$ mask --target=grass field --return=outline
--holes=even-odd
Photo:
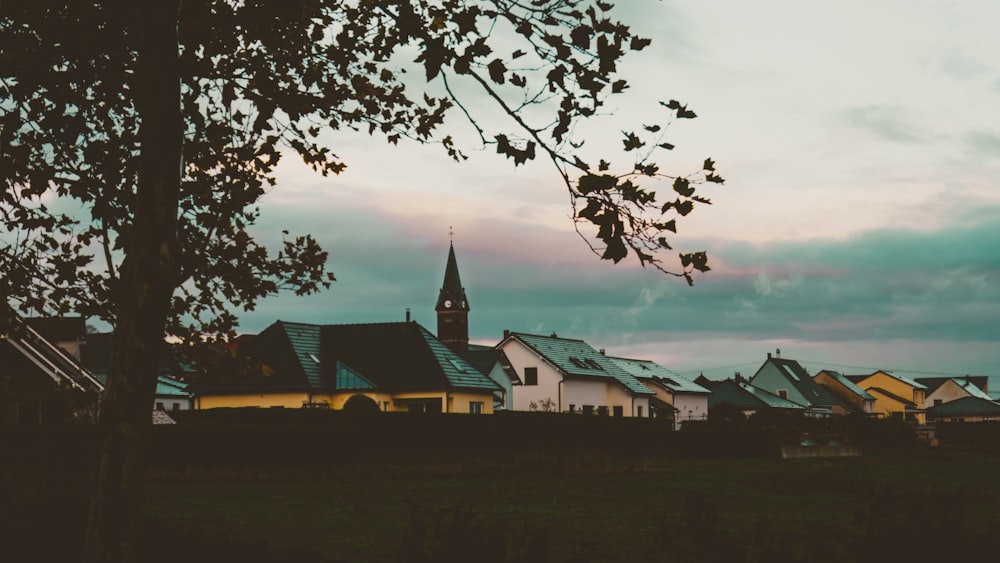
[[[931,560],[962,555],[962,542],[973,544],[993,538],[991,531],[1000,530],[1000,456],[936,450],[911,450],[899,453],[835,459],[694,461],[684,460],[535,459],[512,463],[475,463],[342,469],[327,474],[273,477],[249,474],[158,475],[148,487],[148,514],[168,528],[285,550],[307,550],[327,559],[347,561],[618,561],[822,561]]]

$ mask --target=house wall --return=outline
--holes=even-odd
[[[560,409],[559,400],[559,383],[562,379],[562,375],[552,366],[540,357],[532,350],[520,342],[512,339],[505,342],[503,350],[521,381],[525,381],[525,367],[536,367],[538,371],[538,384],[533,386],[529,385],[517,385],[513,387],[511,397],[512,410],[523,411],[529,410],[530,403],[534,402],[538,404],[548,398],[555,403],[558,410],[566,410],[571,402],[564,399]]]
[[[962,398],[970,396],[968,392],[951,380],[948,380],[940,386],[932,393],[926,396],[925,401],[928,406],[936,406],[938,399],[942,404]]]
[[[154,408],[157,408],[162,402],[163,410],[167,411],[176,410],[191,410],[193,407],[191,398],[186,396],[166,395],[157,395],[154,400]],[[178,404],[178,408],[174,408],[174,404]]]
[[[301,408],[302,404],[310,399],[309,395],[305,393],[277,393],[275,394],[254,394],[198,396],[195,400],[195,408],[203,410],[213,408],[268,407]]]
[[[768,360],[750,380],[750,383],[755,386],[777,395],[779,389],[787,390],[787,399],[795,403],[805,407],[810,407],[810,402],[798,390],[779,367]]]
[[[513,395],[513,384],[508,376],[504,371],[499,362],[495,362],[490,372],[487,374],[489,378],[503,388],[503,401],[502,408],[506,410],[513,409],[512,403]]]
[[[678,410],[675,414],[675,423],[679,423],[688,420],[703,420],[707,419],[708,411],[708,396],[703,394],[681,393],[674,394],[673,405]]]
[[[847,388],[834,378],[823,372],[819,372],[813,379],[819,384],[822,385],[834,395],[849,403],[853,406],[860,412],[868,412],[864,408],[873,408],[873,405],[866,405],[861,396]],[[835,409],[835,414],[839,414],[836,408]]]
[[[481,403],[481,414],[493,414],[493,393],[490,391],[480,392],[472,391],[448,392],[448,408],[447,412],[456,413],[470,413],[470,407],[473,402]]]
[[[890,416],[894,413],[904,413],[906,406],[877,392],[872,392],[872,388],[881,388],[902,398],[910,400],[920,410],[925,409],[925,403],[924,390],[915,388],[904,382],[882,372],[876,372],[861,382],[860,386],[871,394],[876,397],[875,408],[877,412]],[[916,414],[916,421],[920,424],[925,424],[925,413],[921,412]]]

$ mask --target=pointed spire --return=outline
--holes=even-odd
[[[437,310],[446,309],[468,310],[468,306],[467,299],[461,281],[454,249],[453,244],[450,244],[449,251],[444,278],[437,305]],[[450,303],[446,305],[446,301]]]

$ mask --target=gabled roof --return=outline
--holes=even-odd
[[[801,395],[808,401],[810,406],[831,407],[840,404],[835,396],[826,388],[813,380],[808,373],[797,361],[785,358],[777,358],[769,356],[758,370],[758,374],[769,363],[775,365],[778,370]],[[751,378],[752,382],[756,374]]]
[[[10,354],[25,366],[32,365],[39,371],[58,383],[63,383],[80,390],[99,393],[105,388],[77,359],[58,346],[43,337],[28,324],[14,318],[12,324],[12,333],[3,337],[5,354]]]
[[[85,337],[87,333],[85,319],[80,316],[61,316],[59,317],[35,317],[25,318],[24,322],[33,329],[40,335],[53,343],[60,342],[77,340]]]
[[[744,410],[754,410],[768,408],[786,410],[805,410],[805,407],[791,401],[784,399],[765,390],[754,386],[746,381],[725,380],[720,382],[713,387],[708,398],[710,408],[719,404],[729,404]]]
[[[884,370],[878,370],[861,379],[863,380],[881,373],[897,380],[907,385],[916,389],[926,389],[927,387],[914,379],[903,375],[898,372],[892,372]]]
[[[428,331],[416,322],[393,322],[385,323],[334,325],[322,325],[322,361],[336,361],[345,363],[373,384],[376,389],[392,392],[442,390],[454,388],[500,390],[495,383],[442,343]]]
[[[506,355],[502,350],[491,347],[476,345],[470,345],[468,350],[459,354],[481,373],[488,376],[491,372],[495,365],[499,364],[502,370],[511,382],[521,382]]]
[[[517,340],[536,352],[552,365],[569,377],[593,378],[610,378],[632,393],[640,395],[653,395],[656,394],[635,377],[620,367],[609,358],[599,352],[582,340],[562,338],[555,336],[544,336],[515,332],[507,338]]]
[[[188,396],[188,385],[181,381],[161,375],[157,378],[156,395],[159,396],[175,396],[187,398]]]
[[[947,416],[1000,416],[1000,403],[978,397],[971,396],[965,397],[926,409],[927,414],[934,417]]]
[[[860,387],[846,376],[836,371],[830,370],[821,370],[813,378],[820,375],[820,373],[824,373],[836,381],[846,389],[865,400],[874,400],[875,398]]]
[[[674,393],[708,394],[709,390],[680,376],[675,372],[652,361],[615,357],[608,358],[636,378],[657,384]]]
[[[498,385],[449,348],[416,322],[401,322],[335,325],[318,325],[277,321],[238,349],[240,353],[255,358],[266,366],[264,373],[246,377],[214,378],[198,386],[201,393],[277,392],[326,392],[371,389],[387,392],[428,391],[445,391],[449,389],[473,389],[500,390]]]
[[[965,391],[968,395],[978,397],[987,400],[993,400],[985,390],[988,384],[988,376],[965,376],[963,377],[925,377],[917,378],[917,381],[927,387],[926,393],[929,395],[933,393],[943,385],[949,381],[951,381]]]
[[[867,390],[874,393],[891,399],[904,405],[905,407],[915,409],[916,405],[913,401],[899,396],[887,390],[877,387],[871,387]]]

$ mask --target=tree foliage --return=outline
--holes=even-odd
[[[610,16],[611,4],[565,0],[531,2],[446,0],[438,2],[394,1],[331,2],[312,0],[234,2],[191,0],[182,2],[179,21],[184,140],[184,163],[177,236],[181,253],[169,333],[225,332],[234,324],[233,310],[252,309],[258,299],[285,288],[304,295],[328,287],[327,254],[310,235],[286,233],[278,249],[267,249],[253,229],[260,199],[275,183],[275,167],[285,154],[295,154],[323,175],[340,173],[345,165],[323,138],[328,130],[352,129],[397,143],[402,137],[440,145],[457,161],[467,156],[442,126],[446,115],[457,111],[468,118],[481,142],[518,164],[545,155],[557,165],[569,192],[577,225],[596,226],[595,252],[617,263],[631,253],[641,261],[690,279],[692,270],[708,270],[705,253],[682,254],[680,269],[663,268],[660,251],[671,249],[666,236],[676,231],[675,217],[689,214],[695,203],[709,203],[694,190],[699,182],[721,182],[710,159],[695,176],[667,177],[650,158],[654,150],[669,150],[665,124],[624,133],[624,149],[631,162],[625,173],[612,173],[605,159],[593,170],[577,152],[583,143],[573,137],[577,121],[600,113],[608,97],[629,87],[615,72],[621,57],[650,43]],[[115,321],[113,289],[130,238],[140,150],[135,90],[137,35],[131,20],[143,16],[123,3],[11,1],[0,18],[0,149],[4,228],[0,247],[1,293],[21,309],[47,314],[75,313]],[[508,119],[488,128],[467,105],[485,94]],[[642,180],[670,178],[677,199],[660,204],[654,191],[639,186]],[[664,103],[670,120],[695,117],[686,107],[674,101]]]

